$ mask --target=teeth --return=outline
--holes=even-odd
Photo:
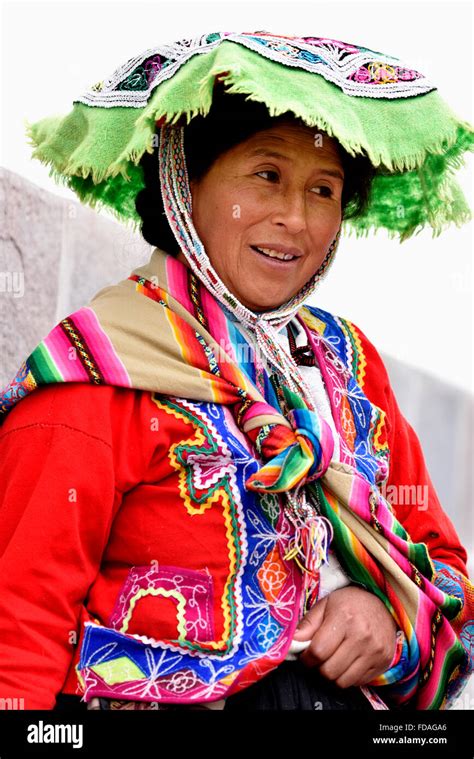
[[[291,260],[296,257],[290,254],[286,254],[280,253],[272,249],[264,248],[259,248],[255,246],[257,250],[268,256],[273,258],[277,258],[281,260]]]

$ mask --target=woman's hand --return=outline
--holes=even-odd
[[[388,669],[395,652],[397,626],[393,618],[381,600],[375,595],[360,587],[348,586],[334,591],[316,603],[301,621],[294,635],[294,639],[300,641],[312,640],[309,646],[299,657],[306,666],[317,666],[322,675],[342,688],[364,685]]]

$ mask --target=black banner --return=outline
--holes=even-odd
[[[33,756],[54,757],[97,757],[99,749],[111,756],[133,758],[170,756],[187,750],[221,757],[234,752],[275,751],[319,759],[324,751],[337,752],[338,757],[346,750],[348,756],[425,757],[429,759],[440,757],[474,758],[474,748],[472,712],[460,710],[433,712],[408,711],[404,712],[384,711],[364,712],[360,711],[256,712],[241,714],[219,711],[84,711],[79,714],[68,711],[12,711],[0,711],[0,759],[20,759]]]

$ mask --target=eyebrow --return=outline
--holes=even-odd
[[[278,158],[287,161],[291,160],[289,157],[282,154],[277,151],[266,148],[256,148],[248,154],[251,157],[258,156]],[[321,168],[320,173],[328,175],[339,179],[344,181],[344,176],[339,170],[335,169]]]

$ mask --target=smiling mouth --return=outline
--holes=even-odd
[[[293,256],[290,254],[284,254],[267,248],[263,249],[259,248],[256,246],[249,246],[250,248],[261,256],[276,263],[282,264],[286,264],[290,263],[298,258],[297,256]]]

